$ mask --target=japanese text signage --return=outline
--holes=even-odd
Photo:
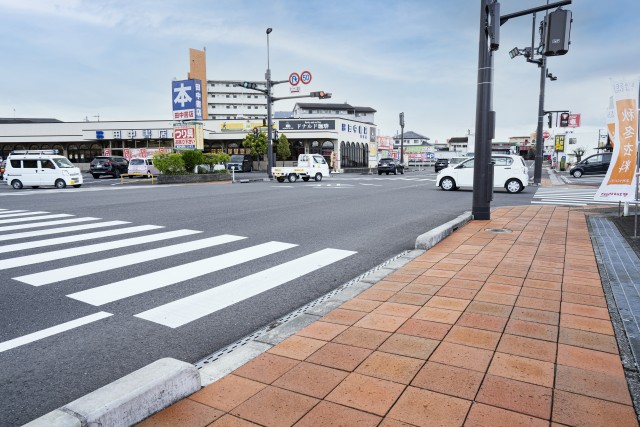
[[[174,148],[177,150],[182,150],[203,149],[203,128],[201,124],[192,124],[188,125],[174,125]]]
[[[285,131],[303,131],[326,130],[335,130],[335,120],[280,120],[278,130]]]
[[[564,151],[565,137],[564,135],[556,135],[555,138],[555,151],[559,152],[563,152]]]
[[[593,199],[601,201],[633,201],[635,196],[635,177],[638,146],[638,88],[640,83],[637,79],[631,80],[622,79],[612,81],[613,100],[611,116],[614,122],[613,131],[614,147],[610,164],[604,180]]]
[[[174,120],[202,120],[202,87],[201,80],[195,79],[190,80],[172,81],[172,108]]]
[[[368,133],[367,126],[365,126],[358,124],[342,123],[342,131],[344,132],[357,134],[363,139],[367,139],[368,137]]]

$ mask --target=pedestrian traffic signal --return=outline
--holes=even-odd
[[[561,113],[560,118],[560,127],[568,127],[569,123],[569,113]]]
[[[310,95],[312,97],[317,97],[320,99],[326,99],[331,98],[332,94],[331,93],[327,93],[323,91],[320,91],[316,92],[311,92]]]

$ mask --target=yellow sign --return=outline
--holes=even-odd
[[[223,132],[251,132],[255,127],[262,128],[264,123],[261,121],[253,121],[247,120],[245,121],[224,121],[220,126],[220,130]]]
[[[565,140],[565,136],[563,135],[558,135],[556,136],[555,137],[555,151],[558,152],[563,152],[564,150]]]

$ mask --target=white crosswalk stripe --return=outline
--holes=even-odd
[[[137,317],[170,327],[175,328],[220,310],[248,298],[259,294],[338,261],[354,254],[356,252],[333,249],[325,249],[320,251],[288,262],[246,277],[216,287],[135,315]]]
[[[60,234],[98,228],[103,228],[129,224],[129,221],[108,221],[96,223],[79,225],[75,226],[62,227],[43,230],[32,231],[7,234],[1,235],[1,241],[4,242],[10,240],[23,239],[27,238],[45,236],[45,235]]]
[[[49,215],[40,215],[29,217],[4,219],[0,219],[0,224],[16,223],[19,222],[35,221],[43,219],[50,219],[68,217],[74,216],[70,214],[51,214]]]
[[[40,286],[61,281],[133,265],[144,262],[185,253],[240,240],[245,239],[245,237],[229,235],[218,236],[165,247],[157,248],[130,254],[100,260],[27,275],[14,278],[15,280],[35,286]]]
[[[84,234],[39,240],[1,246],[0,247],[0,253],[4,253],[55,245],[84,241],[113,236],[117,236],[123,234],[135,233],[163,228],[162,226],[150,225],[144,225],[142,226],[136,226]]]
[[[297,245],[279,242],[269,242],[263,244],[212,257],[144,275],[75,293],[66,296],[97,306],[139,294],[171,285],[217,271],[297,246]]]
[[[605,202],[595,201],[594,199],[597,189],[595,188],[571,188],[549,187],[539,188],[534,195],[531,204],[538,204],[573,206],[600,205],[613,205],[618,203],[616,202]]]
[[[106,221],[92,217],[73,218],[72,214],[60,214],[37,211],[15,211],[0,208],[0,225],[0,240],[0,253],[10,254],[31,249],[35,252],[0,260],[0,271],[70,258],[79,259],[73,265],[37,270],[31,269],[30,273],[12,278],[15,282],[36,287],[57,283],[59,288],[51,287],[56,291],[80,284],[65,282],[107,271],[130,269],[131,275],[125,275],[126,279],[86,288],[81,291],[61,294],[69,298],[94,306],[100,306],[113,302],[143,296],[147,293],[175,285],[182,285],[185,291],[191,281],[230,267],[266,258],[266,263],[270,263],[268,256],[297,247],[296,244],[272,241],[229,251],[219,250],[215,256],[207,256],[205,249],[246,240],[247,237],[225,234],[172,244],[170,239],[193,236],[203,231],[183,229],[170,231],[159,231],[164,226],[154,225],[135,225],[120,227],[131,223],[127,221]],[[171,328],[175,328],[212,314],[224,308],[260,294],[351,256],[357,252],[336,249],[323,249],[311,253],[228,282],[137,314],[136,317]],[[11,339],[0,343],[0,352],[8,350],[59,334],[110,317],[112,313],[98,312]],[[193,254],[188,262],[159,270],[152,270],[154,261],[186,253]],[[114,256],[100,256],[84,262],[81,257],[125,248],[135,248]],[[145,233],[142,237],[119,238],[125,233]],[[154,244],[158,246],[136,251],[136,246]],[[53,245],[59,246],[58,250],[42,250]],[[17,213],[25,216],[1,219]],[[93,242],[85,245],[74,246],[79,242]]]
[[[0,212],[0,217],[1,219],[18,217],[24,217],[33,215],[37,215],[46,214],[50,212],[40,211],[24,212],[17,211],[13,211],[13,213]]]
[[[115,249],[146,244],[163,240],[187,236],[199,233],[202,231],[188,230],[183,229],[150,235],[146,236],[101,243],[85,246],[48,252],[5,259],[0,262],[0,270],[24,266],[78,256]]]
[[[15,225],[7,226],[0,226],[0,232],[17,230],[46,227],[55,225],[59,225],[75,223],[91,221],[99,220],[101,218],[87,217],[80,218],[74,218],[62,220],[50,221],[45,221],[37,223],[32,223]],[[73,216],[71,215],[62,215],[65,216]],[[42,217],[39,218],[42,219]]]

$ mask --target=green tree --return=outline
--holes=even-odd
[[[202,152],[198,150],[188,150],[181,152],[182,158],[184,162],[184,166],[187,172],[192,173],[197,165],[204,163],[204,157]]]
[[[230,160],[230,156],[225,153],[219,153],[215,154],[211,153],[203,153],[203,163],[209,167],[209,172],[213,172],[214,165],[226,163]],[[223,172],[227,172],[225,169],[222,173]]]
[[[288,139],[284,133],[279,136],[276,148],[276,152],[278,156],[283,162],[284,167],[284,161],[290,157],[291,153],[290,144]]]
[[[160,153],[153,156],[153,164],[161,173],[169,175],[177,175],[186,173],[184,161],[181,155],[177,153]]]
[[[267,137],[264,132],[260,132],[256,138],[252,133],[247,135],[242,142],[243,147],[250,150],[251,155],[256,156],[258,160],[258,170],[260,167],[260,162],[262,158],[267,151],[268,147],[268,142]]]

